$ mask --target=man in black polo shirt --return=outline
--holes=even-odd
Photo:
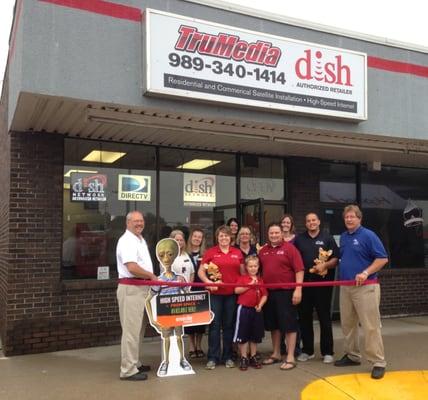
[[[320,348],[324,363],[331,363],[334,361],[333,356],[333,338],[331,316],[330,312],[332,293],[332,286],[322,286],[318,287],[304,287],[302,294],[302,301],[299,308],[299,312],[301,335],[303,345],[302,352],[297,359],[300,361],[307,361],[314,358],[314,346],[313,313],[314,307],[317,313],[320,325]],[[339,250],[334,239],[331,235],[320,231],[320,219],[316,213],[312,212],[306,215],[305,220],[307,231],[299,235],[296,239],[294,243],[302,255],[305,269],[304,282],[313,282],[334,280],[335,273],[334,269],[338,262],[339,254]],[[327,261],[316,264],[315,260],[319,258],[320,248],[325,251],[331,250],[332,252]],[[316,268],[316,272],[308,272],[312,268]]]

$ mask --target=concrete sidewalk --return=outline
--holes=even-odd
[[[335,375],[371,372],[367,362],[357,367],[340,368],[323,364],[318,353],[315,359],[299,364],[293,371],[280,371],[278,364],[244,372],[219,366],[213,371],[204,370],[205,360],[198,360],[191,362],[196,374],[179,377],[158,378],[155,372],[159,364],[160,344],[159,339],[149,339],[145,345],[147,356],[144,363],[150,363],[153,369],[146,382],[125,382],[118,379],[119,370],[120,350],[119,346],[102,347],[14,357],[10,358],[0,357],[0,400],[90,400],[141,399],[145,400],[214,399],[264,399],[299,400],[301,392],[306,386],[315,380]],[[387,371],[428,370],[428,316],[397,318],[383,320],[383,334],[388,364]],[[334,330],[336,358],[342,357],[342,335],[339,324],[335,322]],[[270,346],[270,339],[268,335],[259,348],[262,353],[269,354]],[[319,330],[316,326],[316,338]]]

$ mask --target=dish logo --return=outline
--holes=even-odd
[[[118,199],[124,201],[151,201],[151,176],[124,175],[119,175],[118,190]]]
[[[333,62],[325,62],[323,59],[324,56],[322,52],[318,50],[313,54],[311,50],[304,50],[305,55],[296,61],[295,68],[296,75],[301,79],[310,80],[314,79],[319,82],[348,86],[353,86],[351,79],[351,69],[349,66],[342,63],[342,56],[338,55],[334,57],[335,61]]]
[[[96,175],[81,173],[73,173],[70,175],[71,183],[71,192],[70,190],[71,197],[71,201],[106,201],[106,196],[105,189],[107,185],[107,175],[97,174]]]
[[[183,173],[183,198],[185,205],[191,205],[187,203],[197,206],[212,206],[212,204],[216,202],[216,177],[213,175],[207,175],[197,174]]]

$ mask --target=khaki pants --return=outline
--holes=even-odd
[[[122,327],[121,350],[121,358],[120,377],[127,377],[138,373],[138,368],[142,363],[142,355],[141,351],[145,330],[147,323],[147,316],[145,313],[145,301],[150,289],[148,286],[141,286],[118,284],[117,296],[119,307],[120,322]]]
[[[380,300],[380,287],[378,283],[373,285],[355,286],[342,286],[340,289],[340,312],[342,329],[345,339],[345,346],[344,351],[349,357],[355,361],[360,361],[361,355],[359,345],[359,322],[363,330],[365,345],[365,354],[369,362],[374,366],[385,367],[386,363],[384,355],[384,348],[381,333],[381,325],[379,308]]]

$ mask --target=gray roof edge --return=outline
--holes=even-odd
[[[371,35],[353,31],[331,26],[295,18],[276,14],[250,7],[233,4],[223,0],[182,0],[184,1],[199,4],[232,12],[282,23],[295,26],[328,33],[335,34],[351,38],[402,49],[420,52],[428,54],[428,47],[411,43],[404,42],[397,40],[379,36]]]

